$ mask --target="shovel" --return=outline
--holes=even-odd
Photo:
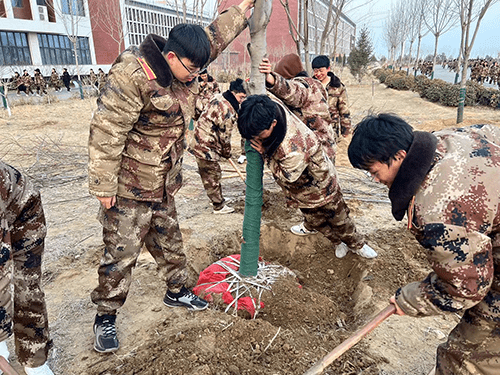
[[[390,304],[373,319],[359,330],[334,349],[307,371],[303,375],[317,375],[322,374],[323,370],[353,346],[374,329],[387,318],[396,312],[396,309],[394,305]]]
[[[19,375],[11,366],[7,360],[2,356],[0,356],[0,370],[4,372],[2,373],[5,375]]]

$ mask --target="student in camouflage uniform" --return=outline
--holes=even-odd
[[[327,91],[328,97],[328,106],[331,117],[337,143],[340,136],[347,137],[351,132],[351,124],[346,87],[334,73],[330,70],[330,60],[326,55],[321,55],[314,58],[312,62],[312,66],[315,78],[320,81]]]
[[[334,164],[336,151],[334,135],[331,125],[331,117],[328,110],[327,101],[327,93],[323,86],[315,79],[308,77],[297,54],[292,53],[285,56],[278,62],[273,72],[269,60],[265,57],[258,68],[260,72],[266,74],[266,84],[267,90],[277,97],[297,116],[302,120],[307,127],[314,131],[321,143],[326,154]]]
[[[107,80],[107,77],[103,70],[100,67],[98,70],[98,89],[101,90],[104,86]]]
[[[198,165],[199,171],[203,184],[208,196],[212,203],[214,214],[224,214],[234,212],[234,208],[226,205],[227,202],[222,195],[221,181],[222,173],[219,161],[221,157],[228,159],[231,155],[231,134],[237,122],[237,114],[240,104],[246,97],[246,92],[243,84],[243,80],[238,78],[237,80],[231,82],[229,89],[222,94],[216,94],[207,106],[196,123],[194,131],[194,136],[190,138],[189,150],[195,157]]]
[[[250,140],[252,147],[260,153],[266,161],[276,181],[283,191],[289,206],[299,208],[305,216],[305,226],[310,230],[318,230],[334,244],[336,256],[340,258],[344,256],[350,251],[367,258],[377,257],[376,252],[367,245],[362,237],[357,231],[353,221],[349,216],[349,209],[344,201],[337,179],[333,162],[326,156],[316,133],[311,130],[282,103],[275,96],[273,101],[266,95],[251,95],[242,103],[238,118],[238,128],[243,138]]]
[[[462,128],[441,130],[433,133],[415,131],[403,120],[393,115],[381,114],[366,119],[356,126],[348,152],[353,167],[369,171],[376,180],[388,186],[393,215],[398,222],[407,214],[408,227],[425,249],[433,271],[422,281],[411,283],[398,289],[391,302],[397,306],[397,314],[417,317],[446,313],[460,313],[464,316],[449,336],[447,342],[437,348],[436,375],[489,375],[500,374],[500,144],[500,128],[492,125],[478,125]]]
[[[92,87],[97,89],[98,87],[98,77],[96,73],[94,72],[92,68],[91,68],[89,73],[89,77],[90,81]]]
[[[18,361],[25,366],[25,372],[29,375],[54,375],[46,363],[49,349],[52,345],[49,335],[47,314],[44,293],[41,287],[42,277],[41,267],[46,231],[45,220],[40,195],[30,182],[22,174],[12,167],[0,161],[0,246],[1,250],[0,265],[0,355],[8,360],[9,352],[5,340],[14,333]]]
[[[203,106],[207,105],[210,101],[214,95],[220,93],[220,89],[218,84],[210,74],[209,76],[207,69],[203,69],[200,73],[198,78],[200,89],[200,95],[203,99],[202,102]]]
[[[34,85],[36,89],[36,94],[39,95],[43,94],[47,94],[46,87],[46,83],[44,78],[40,71],[41,70],[37,68],[36,70],[35,68],[34,79]]]
[[[55,91],[60,91],[61,89],[61,84],[58,73],[57,72],[55,68],[52,68],[50,79],[52,87],[54,87]]]
[[[27,70],[24,70],[23,75],[21,78],[22,83],[25,87],[26,88],[25,91],[26,95],[33,94],[34,94],[33,89],[32,91],[33,84],[33,80],[29,73],[28,74]]]
[[[266,84],[268,91],[275,95],[297,116],[302,120],[307,127],[314,131],[321,143],[326,154],[334,165],[336,152],[335,136],[331,124],[331,118],[328,110],[326,90],[318,80],[308,77],[297,54],[292,53],[283,57],[276,66],[273,73],[268,59],[264,58],[259,67],[260,72],[266,74]],[[317,231],[307,229],[304,222],[290,227],[292,233],[303,236],[317,233]]]
[[[207,302],[197,297],[183,285],[187,282],[186,260],[173,196],[182,185],[181,170],[186,128],[195,113],[195,103],[199,88],[195,79],[200,69],[216,58],[247,25],[245,12],[253,6],[253,0],[244,0],[237,6],[233,6],[204,29],[194,24],[180,24],[171,29],[168,40],[151,33],[139,47],[133,46],[118,56],[109,73],[107,83],[101,90],[97,108],[91,122],[89,144],[89,191],[101,201],[100,219],[103,227],[104,252],[99,269],[99,285],[91,294],[92,301],[98,306],[94,327],[95,336],[94,349],[100,352],[116,351],[119,347],[115,324],[117,311],[125,302],[131,281],[132,270],[144,244],[155,259],[166,282],[166,293],[163,301],[168,306],[182,306],[194,310],[202,310],[208,306]]]

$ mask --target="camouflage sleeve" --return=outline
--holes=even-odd
[[[226,107],[222,101],[214,100],[206,107],[196,124],[194,132],[194,137],[190,138],[189,150],[196,158],[211,161],[219,161],[220,157],[229,158],[231,154],[231,146],[230,142],[232,125],[231,121],[233,117],[227,105]]]
[[[287,80],[279,74],[273,72],[274,73],[270,73],[275,77],[275,82],[273,86],[268,88],[269,92],[275,95],[284,102],[287,106],[295,108],[301,108],[310,105],[310,96],[311,92],[310,88],[299,82],[292,80]]]
[[[277,163],[279,167],[275,169],[275,177],[282,181],[289,183],[292,183],[298,180],[304,171],[307,167],[307,162],[305,156],[305,154],[297,151],[289,153]]]
[[[337,102],[338,110],[340,118],[341,130],[341,135],[347,135],[351,133],[351,127],[350,112],[348,104],[347,92],[346,91],[345,86],[341,86],[341,92]]]
[[[444,312],[456,312],[470,308],[478,303],[485,297],[492,283],[494,274],[491,238],[477,231],[469,231],[464,227],[440,223],[425,225],[423,235],[419,240],[422,245],[428,249],[430,262],[434,272],[430,273],[426,279],[421,282],[412,283],[399,289],[396,294],[396,302],[407,315],[414,316],[424,316],[433,315]]]
[[[136,77],[142,73],[135,57],[130,53],[128,56],[122,56],[120,61],[115,64],[110,71],[108,84],[104,86],[97,101],[98,105],[90,124],[89,150],[89,190],[92,195],[106,197],[116,195],[118,184],[118,176],[123,152],[128,133],[132,130],[139,117],[144,104]]]
[[[222,13],[209,25],[205,29],[206,32],[211,45],[211,52],[210,59],[207,65],[218,57],[224,50],[247,26],[247,20],[244,14],[238,6],[233,6]]]

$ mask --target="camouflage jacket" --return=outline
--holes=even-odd
[[[13,228],[18,219],[30,203],[30,200],[39,195],[38,191],[34,188],[30,181],[25,178],[21,173],[11,166],[0,161],[0,246],[2,249],[4,245],[10,246],[10,238],[9,233]],[[24,230],[29,231],[28,224],[24,222]]]
[[[410,228],[425,249],[433,271],[422,281],[412,283],[401,288],[396,293],[397,303],[407,315],[422,316],[445,312],[461,312],[472,307],[482,316],[500,323],[500,134],[500,128],[490,125],[477,125],[458,129],[446,129],[435,133],[415,132],[415,138],[389,191],[394,218],[401,220],[407,210]]]
[[[203,86],[199,82],[199,96],[196,102],[196,106],[198,113],[198,115],[202,113],[205,109],[208,104],[212,99],[214,95],[220,93],[219,84],[215,81],[209,81]]]
[[[58,83],[59,83],[59,76],[57,72],[52,72],[50,77],[51,81],[53,84]]]
[[[91,194],[104,197],[118,195],[126,198],[144,201],[162,201],[166,191],[172,195],[181,187],[181,167],[184,144],[185,129],[195,113],[195,100],[199,92],[197,82],[187,86],[174,78],[162,53],[166,40],[151,33],[139,47],[131,47],[118,56],[108,75],[108,79],[98,98],[98,105],[90,125],[89,150],[89,189]],[[210,61],[213,61],[246,26],[246,16],[235,6],[224,12],[205,29],[211,44],[211,52]]]
[[[332,161],[327,157],[319,140],[315,133],[311,130],[296,116],[292,113],[278,100],[270,96],[273,100],[285,110],[286,116],[286,133],[283,140],[271,157],[266,158],[270,169],[276,181],[284,191],[288,206],[304,208],[311,208],[320,207],[342,196],[337,181],[337,176]]]
[[[270,92],[275,95],[316,134],[323,146],[327,156],[334,160],[335,158],[335,139],[332,127],[330,126],[332,120],[328,111],[326,90],[319,81],[309,77],[296,77],[288,80],[276,73],[272,73],[275,79],[275,84],[271,87],[266,87]]]
[[[46,83],[44,78],[41,74],[37,73],[35,73],[34,76],[34,82],[36,86],[42,87],[42,88],[46,86]]]
[[[208,104],[195,125],[193,137],[190,137],[188,147],[189,151],[197,158],[212,161],[219,161],[220,157],[229,158],[231,155],[231,134],[233,130],[237,125],[237,112],[226,98],[221,94],[216,94]]]
[[[325,86],[328,94],[328,106],[331,117],[333,121],[334,131],[338,137],[339,134],[339,130],[341,135],[348,135],[351,131],[351,126],[350,113],[345,85],[341,83],[339,79],[334,77],[333,73],[329,73],[330,78],[330,82]],[[338,128],[340,124],[340,129]]]

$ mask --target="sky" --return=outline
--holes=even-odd
[[[347,16],[351,18],[357,25],[357,36],[359,36],[359,32],[364,25],[368,28],[373,43],[375,56],[379,58],[383,56],[388,56],[388,49],[383,38],[385,20],[389,15],[389,11],[392,3],[396,3],[396,0],[374,0],[372,5],[363,7],[347,12]],[[500,51],[500,2],[490,7],[482,21],[472,50],[471,57],[483,57],[487,55],[498,58]],[[439,37],[438,46],[438,54],[444,53],[448,56],[458,57],[461,33],[460,27],[458,26]],[[434,46],[435,38],[433,34],[429,33],[422,39],[422,43],[420,56],[426,56],[434,53]],[[413,56],[416,52],[416,41],[413,48]],[[475,27],[474,23],[471,30]]]

